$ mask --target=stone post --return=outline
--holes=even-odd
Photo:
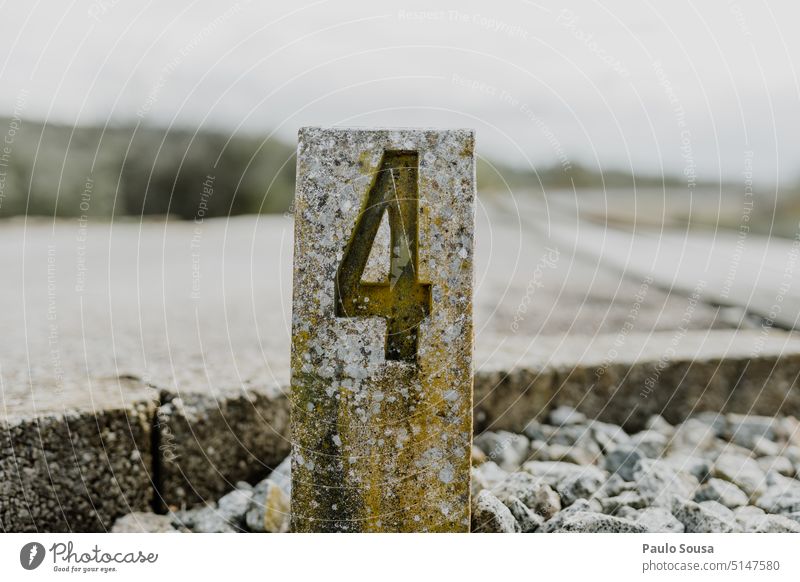
[[[292,408],[292,527],[294,531],[415,531],[469,531],[470,461],[472,425],[472,365],[473,343],[472,305],[475,190],[474,135],[471,130],[302,128],[298,136],[295,225],[291,400]]]

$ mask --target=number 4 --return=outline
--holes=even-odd
[[[416,362],[418,345],[418,325],[430,314],[431,300],[431,285],[418,281],[418,155],[416,151],[385,150],[380,166],[367,195],[364,207],[359,216],[336,275],[336,316],[341,317],[384,317],[387,321],[387,333],[385,347],[385,359]],[[377,283],[361,281],[384,212],[388,212],[390,232],[390,264],[388,280]]]

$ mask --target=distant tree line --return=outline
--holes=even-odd
[[[26,214],[63,217],[169,215],[185,219],[255,213],[280,213],[290,210],[294,192],[295,164],[293,144],[251,135],[232,135],[209,130],[198,131],[141,126],[75,127],[10,118],[0,118],[0,218]],[[478,189],[483,193],[550,188],[616,188],[682,186],[679,178],[635,175],[620,171],[598,172],[575,163],[534,168],[513,168],[484,159],[478,159]]]
[[[212,131],[193,132],[188,130],[147,127],[70,127],[24,120],[16,129],[0,166],[0,216],[35,215],[70,217],[81,216],[170,215],[191,220],[202,211],[206,217],[238,214],[283,212],[290,208],[294,189],[294,148],[286,143],[249,136],[232,136]],[[0,118],[0,142],[3,135],[13,120]],[[209,175],[214,185],[210,196],[207,186]]]

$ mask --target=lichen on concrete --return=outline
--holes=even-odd
[[[303,128],[299,133],[295,233],[291,400],[293,453],[292,524],[294,531],[469,531],[473,329],[472,324],[473,249],[475,189],[474,136],[470,130],[346,129]],[[389,241],[388,252],[372,251]]]

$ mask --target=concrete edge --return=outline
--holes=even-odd
[[[122,514],[154,507],[158,510],[191,506],[216,499],[242,479],[252,483],[266,476],[289,452],[289,405],[285,390],[272,384],[227,390],[213,395],[199,391],[176,390],[163,383],[157,401],[143,400],[116,409],[11,420],[0,421],[0,529],[7,531],[104,531]],[[541,417],[557,405],[571,405],[593,418],[638,430],[650,415],[658,413],[676,424],[695,412],[714,411],[773,415],[779,413],[800,416],[800,391],[796,390],[800,368],[800,341],[794,335],[772,330],[772,336],[762,343],[758,332],[687,332],[676,345],[674,333],[627,338],[620,350],[637,356],[607,358],[619,340],[618,336],[561,339],[501,338],[500,353],[496,345],[476,356],[474,415],[476,432],[501,429],[519,431],[532,419]],[[98,477],[86,481],[86,466],[93,466]]]

